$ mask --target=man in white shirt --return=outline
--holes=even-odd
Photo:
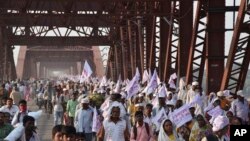
[[[18,107],[19,105],[19,111],[15,113],[15,114],[12,120],[11,125],[14,125],[12,126],[17,127],[18,123],[21,123],[22,122],[25,115],[28,115],[29,109],[28,111],[27,105],[27,101],[25,100],[20,100]]]
[[[40,141],[38,134],[36,133],[35,120],[32,116],[26,116],[28,115],[24,116],[23,120],[23,124],[24,128],[23,133],[20,139],[20,141]]]
[[[64,99],[62,95],[58,92],[56,92],[56,95],[52,98],[52,102],[54,105],[54,125],[58,125],[62,124],[63,118],[63,108],[62,104],[64,103]]]
[[[187,93],[187,95],[186,99],[187,97],[186,102],[187,104],[191,103],[193,99],[196,95],[196,91],[195,90],[199,87],[199,83],[195,81],[193,82],[192,83],[191,89],[189,89]]]
[[[82,108],[77,110],[75,114],[75,127],[78,134],[86,140],[84,141],[92,141],[93,134],[92,131],[93,114],[93,110],[89,107],[89,99],[87,98],[85,98],[81,100]]]
[[[243,91],[242,90],[238,90],[240,91],[237,91],[237,100],[236,98],[233,102],[232,100],[230,111],[233,112],[233,115],[242,119],[243,123],[243,124],[247,124],[247,123],[249,120],[248,115],[249,111],[249,107],[248,102],[244,97]]]
[[[16,113],[20,110],[19,109],[17,105],[13,105],[13,99],[11,98],[7,98],[7,102],[6,105],[2,106],[0,109],[1,112],[8,112],[10,115],[10,119],[9,120],[11,121]]]

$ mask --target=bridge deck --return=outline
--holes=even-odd
[[[52,113],[49,117],[47,113],[43,112],[42,116],[38,119],[37,123],[37,127],[38,127],[37,131],[41,140],[42,141],[51,141],[52,139],[52,129],[54,125],[53,124],[53,115]],[[38,106],[36,105],[34,100],[32,100],[28,102],[28,108],[32,111],[36,111],[38,110]],[[44,108],[43,109],[44,111]]]

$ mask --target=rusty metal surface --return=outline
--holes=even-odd
[[[170,24],[171,23],[169,27],[169,32],[167,45],[166,56],[166,60],[164,68],[164,80],[167,81],[168,81],[169,77],[172,73],[177,73],[178,69],[177,67],[178,57],[179,36],[179,21],[178,17],[180,16],[179,10],[180,6],[180,2],[179,1],[175,1],[171,3],[171,15],[169,19]]]
[[[193,81],[198,81],[201,85],[204,71],[205,61],[205,51],[206,37],[206,33],[207,17],[205,3],[201,0],[199,0],[197,4],[196,11],[195,19],[194,23],[194,27],[192,32],[192,36],[190,49],[189,54],[187,72],[186,77],[186,81],[187,83],[191,83]]]
[[[239,9],[236,24],[234,29],[232,41],[230,47],[229,55],[227,61],[226,67],[225,68],[223,77],[220,89],[226,89],[231,90],[231,92],[235,94],[238,90],[243,89],[244,84],[246,76],[248,69],[250,58],[250,47],[249,43],[250,39],[249,26],[249,18],[250,12],[249,14],[249,9],[246,9],[246,0],[242,0]]]

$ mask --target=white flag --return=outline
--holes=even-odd
[[[153,117],[152,121],[156,126],[158,131],[160,128],[161,123],[165,118],[166,120],[167,116],[164,108],[160,108],[162,109]]]
[[[140,73],[138,67],[136,67],[136,74],[134,75],[136,75],[139,80],[140,78]]]
[[[128,87],[126,87],[126,89],[128,96],[127,94],[127,99],[131,98],[133,96],[137,93],[138,93],[140,89],[140,84],[139,86],[138,79],[139,81],[138,75],[135,75],[128,85]]]
[[[149,75],[147,71],[148,70],[144,70],[143,76],[142,79],[142,84],[148,81],[149,79]]]
[[[93,117],[92,128],[92,132],[97,132],[98,131],[97,126],[97,121],[98,123],[97,118],[98,114],[97,113],[96,106],[93,111]]]
[[[174,81],[177,77],[176,73],[173,73],[170,77],[169,81],[168,82],[170,88],[172,88],[176,89],[176,86]]]
[[[152,89],[156,89],[158,85],[158,77],[157,72],[158,71],[154,70],[154,73],[150,80],[150,81],[147,86],[147,89],[152,88]]]
[[[91,68],[90,67],[90,66],[86,60],[85,59],[84,67],[82,73],[82,77],[86,78],[90,77],[93,72]]]
[[[105,86],[107,86],[108,81],[106,77],[107,76],[103,76],[103,77],[100,83],[100,87]]]
[[[120,93],[121,89],[120,91],[122,83],[121,76],[122,75],[119,75],[118,80],[116,84],[116,86],[114,90],[114,92],[119,93]]]

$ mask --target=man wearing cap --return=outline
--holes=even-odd
[[[193,84],[192,85],[190,89],[188,90],[187,95],[186,103],[188,104],[192,102],[194,97],[195,97],[196,93],[196,89],[199,87],[199,83],[195,81],[191,83]]]
[[[228,141],[230,140],[228,136],[227,137],[227,133],[229,128],[229,119],[225,116],[220,116],[216,117],[213,123],[213,128],[212,126],[213,134],[211,134],[201,139],[203,140],[200,141]]]
[[[146,100],[147,103],[151,103],[152,102],[154,90],[152,88],[148,88],[148,89],[146,93],[146,97],[147,95]]]
[[[220,101],[220,106],[223,110],[228,111],[230,107],[230,103],[225,97],[223,91],[219,91],[218,93],[217,91],[217,96]]]
[[[237,91],[237,100],[236,98],[233,102],[232,100],[230,111],[232,111],[234,115],[234,116],[239,117],[242,119],[243,123],[244,124],[248,123],[249,119],[248,117],[249,109],[248,102],[244,97],[243,91],[242,90],[238,90],[240,91]]]
[[[89,106],[89,100],[87,97],[81,100],[82,108],[77,110],[75,116],[75,124],[76,132],[81,136],[87,141],[92,141],[92,129],[93,115],[93,111]]]
[[[156,116],[159,111],[161,111],[161,110],[163,107],[165,111],[168,116],[169,110],[169,109],[167,105],[166,104],[166,93],[159,92],[161,93],[157,94],[159,95],[158,98],[158,105],[154,108],[153,109],[153,116]]]

